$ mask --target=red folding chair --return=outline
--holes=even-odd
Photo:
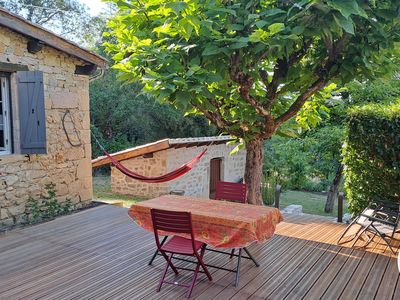
[[[210,281],[212,281],[212,277],[203,261],[203,256],[206,249],[206,244],[195,240],[192,225],[191,212],[178,212],[155,209],[151,209],[151,213],[155,238],[158,250],[166,260],[167,264],[163,273],[156,292],[160,292],[163,283],[178,285],[188,288],[187,297],[190,298],[201,266]],[[165,279],[169,266],[176,274],[178,274],[178,268],[171,262],[174,254],[196,257],[197,262],[192,281],[189,285],[166,281]],[[164,243],[160,243],[158,231],[162,231],[170,233],[190,234],[190,239],[178,236],[173,236]],[[167,253],[171,254],[168,257]]]
[[[234,202],[243,203],[247,203],[247,185],[243,183],[238,183],[218,181],[216,184],[216,190],[215,199],[218,200],[224,200]],[[234,257],[235,249],[232,249],[231,252],[230,258]]]
[[[247,203],[247,188],[246,184],[242,183],[238,183],[228,182],[218,181],[216,184],[216,190],[215,199],[218,200],[223,200],[242,203]]]

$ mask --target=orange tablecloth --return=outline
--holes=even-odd
[[[128,214],[135,222],[146,230],[153,231],[150,210],[152,208],[162,209],[176,211],[190,211],[192,214],[193,227],[196,239],[218,248],[240,248],[245,247],[254,242],[264,242],[274,234],[276,224],[283,220],[283,218],[279,210],[275,208],[214,200],[197,198],[185,196],[166,195],[160,197],[134,204],[129,210]]]

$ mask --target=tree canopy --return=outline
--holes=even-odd
[[[102,78],[98,79],[90,83],[90,112],[91,116],[92,130],[96,136],[110,153],[165,138],[183,137],[204,136],[216,134],[216,130],[214,126],[209,126],[208,120],[201,116],[192,116],[184,119],[183,113],[177,110],[168,103],[162,104],[158,102],[152,97],[146,94],[140,93],[141,85],[136,83],[132,84],[124,84],[116,80],[114,70],[107,70]],[[95,144],[93,144],[93,157],[103,155],[102,150]]]
[[[79,0],[20,0],[16,1],[0,0],[0,6],[12,12],[20,15],[29,21],[45,27],[67,38],[84,43],[89,36],[95,34],[94,28],[96,28],[95,23],[96,19],[91,17],[88,11],[88,7],[80,2]]]
[[[109,23],[114,40],[105,44],[108,50],[114,54],[115,68],[122,72],[121,79],[132,81],[140,79],[147,91],[161,100],[167,101],[188,112],[203,114],[219,128],[246,141],[247,156],[245,180],[250,186],[249,191],[250,203],[261,203],[260,188],[262,154],[261,140],[270,138],[281,125],[296,115],[301,109],[305,110],[305,117],[318,113],[319,99],[325,95],[323,89],[333,83],[342,84],[354,78],[382,76],[389,73],[396,43],[399,39],[399,14],[400,1],[324,0],[271,1],[253,0],[244,1],[200,0],[170,1],[164,0],[130,1],[113,0],[119,6],[119,12]]]

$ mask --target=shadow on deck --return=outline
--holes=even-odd
[[[146,265],[155,248],[153,235],[136,226],[127,215],[127,209],[111,206],[102,206],[0,236],[0,299],[169,299],[184,299],[185,289],[165,285],[159,294],[154,291],[165,261],[158,257],[152,266]],[[374,299],[400,299],[400,285],[396,259],[382,243],[373,243],[365,250],[336,246],[336,239],[345,226],[333,223],[323,218],[305,215],[299,216],[285,215],[285,221],[278,225],[275,236],[263,245],[254,245],[249,248],[261,264],[259,268],[254,267],[251,261],[243,260],[240,283],[238,288],[233,287],[234,274],[212,269],[213,283],[208,282],[201,273],[191,299]],[[209,252],[205,256],[205,262],[233,268],[236,262],[220,254]],[[189,278],[187,272],[182,271],[179,281]]]

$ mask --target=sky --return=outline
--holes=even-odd
[[[106,4],[100,0],[78,0],[82,3],[88,6],[90,10],[90,14],[93,16],[98,15],[106,6]]]

